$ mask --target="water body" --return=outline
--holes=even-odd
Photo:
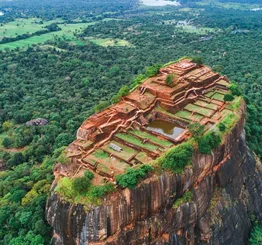
[[[1,10],[0,12],[0,16],[3,16],[4,14]]]
[[[251,9],[251,11],[258,11],[262,10],[262,8],[253,8],[255,9]]]
[[[167,5],[180,6],[180,3],[176,1],[160,0],[141,0],[142,4],[148,6],[165,6]]]
[[[159,120],[155,120],[155,121],[150,122],[148,126],[148,129],[153,131],[167,136],[173,138],[175,138],[181,134],[184,130],[185,129],[181,128],[174,124],[169,122]]]

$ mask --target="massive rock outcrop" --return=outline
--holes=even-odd
[[[166,172],[155,174],[143,181],[135,188],[131,190],[120,188],[115,192],[105,197],[101,205],[87,208],[80,204],[76,205],[63,201],[53,190],[48,200],[46,211],[48,221],[54,229],[54,235],[53,240],[55,245],[78,245],[106,244],[110,245],[147,244],[170,244],[174,245],[193,244],[223,244],[238,245],[247,244],[249,234],[251,226],[251,216],[256,216],[258,220],[262,218],[261,208],[262,204],[262,179],[261,164],[254,154],[250,151],[246,144],[244,127],[245,121],[245,106],[241,105],[241,117],[232,130],[225,137],[222,144],[212,151],[211,155],[204,155],[195,150],[192,160],[192,167],[188,167],[183,174],[174,174]],[[189,188],[193,194],[193,201],[182,204],[175,209],[172,204]]]

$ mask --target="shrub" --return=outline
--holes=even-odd
[[[176,79],[176,74],[168,74],[165,80],[165,83],[169,86],[171,87],[174,83],[175,77]]]
[[[166,153],[161,162],[162,168],[164,169],[168,169],[174,172],[178,172],[178,173],[183,171],[185,167],[190,161],[192,157],[193,152],[193,148],[190,143],[185,143],[180,145],[179,145]]]
[[[221,124],[224,124],[225,126],[225,132],[231,131],[229,130],[234,126],[238,119],[238,117],[234,114],[228,114],[220,123],[218,126]]]
[[[120,101],[121,100],[121,96],[120,96],[118,94],[114,95],[111,99],[111,103],[114,104]]]
[[[97,113],[103,110],[109,106],[109,102],[107,101],[103,101],[101,102],[97,105],[94,107],[95,112]]]
[[[126,86],[126,85],[122,87],[117,94],[112,97],[111,100],[112,103],[116,103],[120,101],[122,97],[128,95],[130,90],[128,86]]]
[[[72,184],[72,189],[76,192],[80,194],[82,194],[88,191],[88,189],[90,186],[91,185],[90,180],[92,180],[94,176],[93,173],[87,170],[87,172],[86,170],[83,177],[81,177],[73,179]]]
[[[86,192],[87,192],[88,189],[90,185],[90,180],[88,178],[82,177],[77,178],[73,179],[72,184],[72,189],[76,192],[80,194]]]
[[[2,125],[2,129],[7,132],[8,131],[14,127],[14,123],[11,121],[5,121]]]
[[[199,151],[203,154],[210,154],[212,149],[216,148],[221,142],[221,135],[218,134],[213,131],[201,137],[198,142]]]
[[[225,102],[229,102],[234,100],[234,97],[230,94],[225,94],[224,96],[224,100]]]
[[[125,96],[129,94],[129,87],[125,85],[126,86],[121,87],[121,88],[118,93],[118,95],[122,97],[123,96]]]
[[[56,160],[57,162],[63,164],[68,165],[70,163],[70,159],[67,157],[65,152],[63,151],[60,155]]]
[[[184,203],[191,202],[193,199],[193,195],[191,191],[187,191],[185,192],[184,192],[182,197],[176,200],[174,204],[173,203],[173,208],[177,209],[175,208],[177,208]]]
[[[107,183],[107,184],[100,186],[93,186],[91,190],[90,191],[90,198],[92,199],[99,198],[103,197],[106,193],[110,193],[111,192],[115,189],[114,184],[110,183]]]
[[[11,139],[7,137],[5,137],[2,142],[2,145],[6,148],[8,148],[12,146],[12,142],[13,143]]]
[[[153,171],[154,168],[152,166],[148,165],[142,165],[142,166],[136,169],[132,168],[129,168],[126,173],[116,176],[116,180],[120,186],[121,186],[124,188],[128,187],[130,189],[134,188],[142,178],[144,178],[148,172]]]
[[[143,80],[147,78],[145,74],[140,74],[136,76],[133,81],[131,85],[131,89],[135,88],[137,85],[141,84]]]
[[[159,64],[155,64],[157,65],[153,65],[147,68],[146,71],[146,75],[147,77],[151,77],[157,75],[158,72],[161,67],[161,65]]]
[[[232,93],[232,95],[239,96],[243,93],[241,91],[237,84],[233,82],[229,87],[229,88]]]
[[[8,160],[6,164],[8,168],[16,166],[23,163],[25,160],[25,159],[22,153],[20,152],[16,153],[14,153],[14,154],[10,156],[12,157]]]
[[[261,245],[262,243],[262,225],[260,224],[255,224],[255,225],[252,230],[251,232],[250,239],[249,238],[250,245]]]
[[[91,171],[87,170],[86,170],[84,174],[84,178],[85,177],[90,180],[92,180],[94,177],[94,175]]]
[[[191,123],[188,128],[189,132],[191,133],[193,137],[197,139],[203,135],[204,133],[204,125],[202,125],[198,122],[194,123]]]
[[[202,57],[198,56],[194,56],[193,58],[192,56],[192,62],[196,63],[197,64],[202,65],[204,62]]]
[[[226,130],[226,125],[222,122],[218,124],[218,127],[221,132],[225,132]]]

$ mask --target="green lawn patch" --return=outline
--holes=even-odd
[[[99,149],[95,151],[92,155],[99,159],[104,159],[109,157],[108,153],[107,153],[100,149]]]
[[[177,112],[175,115],[179,117],[185,118],[190,120],[190,115],[192,114],[188,111],[186,111],[180,110],[182,111]]]
[[[218,106],[212,103],[209,103],[202,101],[199,100],[195,102],[194,105],[196,105],[204,107],[209,109],[216,110],[218,109]]]
[[[116,141],[112,141],[110,142],[104,146],[102,148],[108,152],[112,153],[112,154],[121,158],[127,161],[134,156],[137,152],[133,149],[117,142]],[[115,150],[110,147],[110,143],[112,143],[122,148],[122,150],[123,151],[119,152]]]
[[[155,152],[156,150],[157,152],[158,147],[149,143],[142,144],[142,141],[139,139],[128,134],[121,133],[117,133],[116,136],[117,137],[125,141],[140,147],[143,148],[147,149],[147,150]]]
[[[158,105],[159,106],[155,107],[155,111],[162,113],[168,116],[177,120],[183,121],[185,123],[190,123],[190,120],[187,118],[183,118],[183,119],[175,114],[173,114],[165,110],[160,106]]]
[[[212,99],[219,100],[220,101],[224,101],[224,94],[219,93],[215,93],[212,97]]]
[[[213,111],[209,109],[201,107],[202,106],[198,106],[193,104],[189,104],[184,108],[186,109],[193,112],[196,112],[205,116],[207,116],[211,115]]]
[[[149,163],[153,161],[154,160],[150,157],[144,152],[139,152],[136,156],[135,158],[142,163],[146,164],[144,163]]]
[[[159,144],[167,148],[171,147],[173,144],[170,142],[166,140],[160,138],[145,131],[136,130],[132,130],[131,132],[130,130],[130,133],[136,135],[140,137],[149,139],[150,140],[155,143]]]
[[[215,91],[210,91],[212,92],[208,92],[207,94],[204,95],[209,98],[213,96],[214,92]]]
[[[195,114],[191,115],[191,112],[187,111],[180,111],[175,114],[175,115],[179,117],[184,118],[188,120],[192,120],[190,121],[195,120],[200,121],[203,117],[204,119],[204,116],[197,114]]]
[[[190,25],[186,25],[178,28],[180,29],[178,30],[184,31],[182,32],[193,33],[204,35],[205,34],[218,32],[219,31],[214,28],[203,27],[199,26],[198,28],[198,26]]]

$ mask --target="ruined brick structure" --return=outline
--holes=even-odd
[[[149,78],[128,95],[122,98],[120,102],[111,106],[103,111],[92,116],[85,121],[77,131],[77,139],[68,147],[67,154],[73,164],[70,173],[62,172],[66,175],[75,175],[80,176],[84,169],[88,169],[93,171],[98,182],[104,178],[109,178],[113,182],[114,175],[123,173],[127,167],[150,162],[175,145],[180,143],[191,135],[187,132],[187,126],[191,123],[197,121],[204,125],[206,131],[215,124],[223,117],[230,113],[230,108],[226,108],[223,99],[224,94],[228,92],[228,88],[229,82],[227,78],[212,71],[209,67],[199,65],[188,59],[184,59],[176,63],[171,64],[161,69],[157,75]],[[169,122],[183,129],[180,134],[173,137],[151,130],[148,124],[155,120],[159,120]],[[173,84],[167,85],[165,81],[168,74],[173,74]],[[121,148],[121,151],[114,150],[111,143],[117,147]],[[59,174],[59,168],[56,168],[56,173]],[[102,153],[104,157],[96,157]]]

